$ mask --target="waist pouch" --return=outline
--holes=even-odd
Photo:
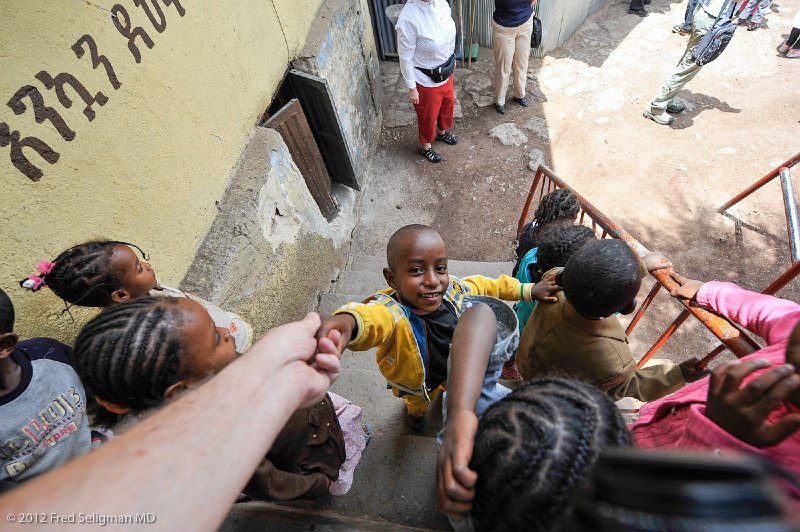
[[[450,77],[454,70],[456,62],[455,59],[455,54],[452,54],[448,60],[442,64],[432,69],[430,69],[419,67],[415,67],[415,68],[428,76],[433,82],[438,83],[445,81]]]

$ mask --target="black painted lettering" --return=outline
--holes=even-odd
[[[149,0],[159,19],[155,17],[148,4],[148,0],[133,0],[134,5],[142,8],[151,23],[158,33],[163,33],[167,26],[167,22],[164,13],[161,8],[158,0]],[[185,11],[181,4],[176,0],[163,0],[164,6],[169,6],[174,4],[179,16],[184,17]]]
[[[47,144],[43,141],[35,137],[27,137],[20,139],[20,135],[19,131],[10,132],[9,127],[6,123],[0,123],[0,147],[11,146],[11,159],[12,163],[20,172],[33,181],[39,181],[43,174],[42,170],[30,162],[23,152],[23,148],[30,148],[37,152],[38,155],[48,163],[52,165],[58,161],[60,154],[56,152]]]
[[[31,85],[27,85],[20,88],[8,102],[7,105],[12,109],[15,114],[20,115],[27,111],[27,106],[21,101],[25,98],[29,99],[33,108],[35,121],[40,124],[47,120],[49,120],[65,141],[72,141],[75,137],[75,132],[70,129],[57,111],[53,108],[45,105],[43,97],[37,88]]]
[[[85,45],[88,47],[93,69],[97,69],[102,64],[110,83],[114,89],[118,89],[121,85],[110,62],[106,56],[98,54],[97,46],[94,40],[90,35],[86,34],[79,39],[71,48],[79,59],[82,58],[85,52],[83,46]]]
[[[86,105],[83,112],[90,122],[95,118],[95,112],[92,106],[95,102],[100,106],[106,105],[108,98],[101,92],[98,91],[93,97],[89,92],[72,74],[66,73],[61,73],[54,78],[47,71],[40,71],[35,77],[49,90],[55,89],[56,94],[59,101],[66,109],[72,107],[72,101],[66,93],[64,86],[69,85],[73,90],[83,101]]]
[[[141,27],[131,28],[132,24],[127,10],[121,4],[115,4],[111,9],[112,19],[116,28],[122,35],[128,39],[128,47],[135,60],[136,64],[141,62],[141,54],[138,47],[135,42],[137,37],[141,37],[142,42],[149,48],[153,49],[154,43],[145,30]]]
[[[174,4],[177,11],[182,18],[185,14],[185,10],[178,0],[163,0],[163,2],[165,6],[169,6]]]
[[[160,7],[157,0],[150,0],[151,3],[158,16],[158,20],[154,17],[153,13],[148,5],[148,0],[133,0],[134,5],[143,9],[147,17],[158,33],[162,33],[166,28],[166,19],[163,12]]]

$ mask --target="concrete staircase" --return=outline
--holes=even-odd
[[[353,486],[348,494],[342,497],[327,497],[320,501],[284,504],[253,502],[235,505],[221,530],[234,531],[268,528],[284,530],[379,530],[450,529],[447,519],[435,509],[435,478],[437,451],[435,436],[441,426],[441,401],[435,401],[428,410],[426,429],[417,434],[406,426],[404,402],[392,395],[377,368],[374,349],[366,352],[345,352],[342,359],[343,372],[331,390],[363,407],[365,420],[374,425],[372,439],[363,455],[356,471]],[[386,263],[384,257],[356,255],[349,269],[342,273],[330,292],[321,297],[318,309],[320,313],[330,313],[344,303],[358,301],[386,286],[382,271]],[[503,273],[510,273],[513,263],[492,263],[449,261],[449,274],[461,277],[474,274],[496,277]]]

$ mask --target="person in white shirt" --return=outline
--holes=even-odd
[[[658,124],[669,125],[676,119],[670,113],[677,114],[685,111],[685,103],[673,99],[676,95],[700,70],[701,66],[696,64],[692,56],[693,51],[707,33],[714,25],[717,16],[731,18],[734,0],[700,0],[694,16],[690,37],[684,54],[680,61],[662,87],[659,93],[644,110],[644,117],[652,120]],[[723,7],[726,7],[726,11],[720,15]]]
[[[447,0],[408,0],[400,14],[396,26],[399,59],[401,72],[409,92],[409,99],[414,106],[418,117],[419,140],[422,153],[430,162],[439,163],[443,157],[434,150],[431,144],[435,139],[454,146],[459,139],[449,131],[453,126],[454,92],[452,75],[455,65],[454,53],[456,29]]]

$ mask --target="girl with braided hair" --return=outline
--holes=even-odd
[[[533,220],[525,225],[517,247],[515,251],[517,260],[512,271],[512,276],[525,283],[538,283],[542,281],[542,277],[550,268],[542,269],[538,266],[540,245],[547,234],[553,230],[574,225],[580,206],[576,197],[570,190],[562,189],[556,189],[542,197],[535,213]],[[514,310],[517,315],[520,335],[537,302],[520,301],[515,303]],[[515,356],[504,365],[502,378],[508,380],[523,380],[515,362]],[[554,264],[554,266],[563,266],[565,262]]]
[[[108,412],[102,423],[117,433],[124,432],[153,409],[177,397],[220,371],[237,357],[234,342],[227,328],[216,326],[204,308],[192,299],[143,297],[110,306],[87,323],[76,339],[73,364],[85,387],[95,395],[96,402]],[[327,394],[321,403],[296,411],[281,432],[245,489],[245,494],[266,500],[314,499],[329,491],[336,496],[349,491],[354,469],[366,444],[361,424],[361,408],[338,396]]]
[[[453,426],[449,423],[440,457],[439,508],[450,516],[457,530],[526,530],[545,531],[565,529],[573,511],[575,495],[587,482],[594,464],[602,449],[631,446],[631,436],[613,402],[604,394],[592,386],[578,381],[558,378],[546,378],[527,382],[490,407],[478,421],[463,422],[470,412],[464,409],[453,413]],[[449,463],[449,472],[442,468]]]
[[[526,272],[525,269],[536,263],[536,252],[542,232],[552,224],[574,224],[580,209],[580,205],[576,197],[569,189],[556,189],[542,197],[532,220],[525,225],[514,253],[518,259],[511,274],[518,278],[522,275],[526,275],[530,278],[527,282],[534,282],[535,272]],[[518,271],[522,268],[522,272]]]
[[[21,286],[36,291],[47,286],[67,304],[89,307],[106,307],[129,300],[146,296],[191,298],[204,306],[216,324],[229,330],[235,341],[237,350],[243,354],[253,342],[252,327],[243,318],[189,293],[160,284],[151,265],[139,259],[132,248],[137,249],[145,261],[149,257],[135,244],[111,240],[97,240],[79,244],[68,249],[59,255],[51,262],[44,261],[37,264],[38,275],[32,275],[20,282]]]

